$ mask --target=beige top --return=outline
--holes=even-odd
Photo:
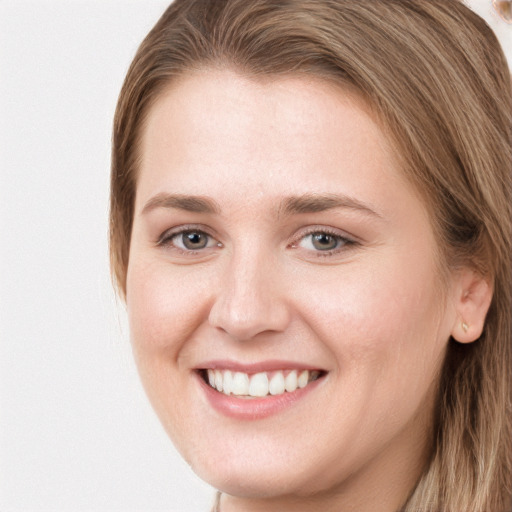
[[[216,494],[215,501],[214,505],[211,511],[212,512],[220,512],[220,503],[221,493],[219,490]]]

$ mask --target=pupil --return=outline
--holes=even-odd
[[[316,249],[323,250],[331,250],[336,248],[337,242],[336,238],[331,235],[324,233],[313,233],[313,244]]]
[[[206,247],[206,238],[203,234],[195,232],[185,233],[183,240],[184,244],[187,249],[198,249]]]

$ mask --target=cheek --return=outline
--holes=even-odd
[[[308,304],[308,321],[326,342],[335,355],[340,373],[349,372],[366,368],[368,378],[381,378],[381,382],[389,382],[392,387],[395,379],[408,372],[425,371],[425,379],[430,378],[435,372],[450,332],[444,324],[439,290],[434,281],[435,272],[431,261],[416,258],[414,266],[398,258],[382,260],[360,272],[354,266],[334,279],[326,279],[310,283],[310,293],[304,297]]]
[[[427,263],[413,272],[405,272],[402,265],[390,267],[380,266],[373,272],[348,274],[334,283],[320,282],[316,292],[308,295],[309,311],[323,312],[307,320],[330,350],[335,361],[341,406],[349,408],[356,419],[357,431],[370,450],[377,447],[378,443],[393,436],[406,425],[421,417],[419,424],[428,425],[434,405],[433,399],[439,371],[448,337],[440,310],[440,299],[433,281],[434,271],[422,270],[431,268]],[[333,410],[333,422],[337,414]]]
[[[179,437],[180,427],[175,418],[186,418],[189,413],[186,403],[178,399],[177,390],[184,392],[185,387],[191,384],[185,378],[189,375],[180,371],[181,355],[183,346],[203,320],[207,311],[203,279],[193,279],[184,275],[177,275],[175,270],[170,276],[169,267],[160,261],[150,261],[133,258],[130,263],[127,279],[127,305],[133,354],[141,381],[152,405],[171,438],[175,439]]]
[[[158,262],[136,261],[130,264],[127,281],[127,304],[132,342],[136,352],[160,353],[164,352],[174,359],[177,355],[182,344],[201,321],[208,313],[208,300],[206,286],[207,281],[199,276],[188,275],[186,271],[181,273],[166,271],[166,266]]]

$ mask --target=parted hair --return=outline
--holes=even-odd
[[[406,512],[509,512],[512,508],[512,164],[512,92],[509,68],[496,37],[483,20],[457,0],[175,0],[143,41],[129,69],[118,102],[114,123],[111,179],[110,246],[112,274],[120,294],[125,296],[141,136],[150,107],[171,82],[190,70],[225,67],[254,78],[307,75],[323,78],[355,91],[368,103],[399,155],[404,175],[414,185],[429,209],[444,272],[469,265],[491,282],[494,291],[483,334],[476,342],[462,345],[450,339],[440,379],[430,458],[402,510]]]

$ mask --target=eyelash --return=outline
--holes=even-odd
[[[306,231],[301,233],[294,242],[287,247],[298,250],[300,247],[300,243],[308,237],[316,234],[323,235],[328,235],[336,240],[338,246],[330,250],[308,250],[317,257],[323,258],[335,255],[352,247],[356,246],[358,242],[352,238],[335,230],[319,226],[313,226]],[[218,242],[213,246],[207,247],[196,250],[180,248],[172,241],[177,237],[190,233],[198,234],[214,240],[212,235],[200,227],[189,225],[165,231],[158,239],[156,245],[160,247],[165,247],[169,246],[183,255],[192,256],[201,254],[205,249],[214,247],[223,248],[222,242]]]

